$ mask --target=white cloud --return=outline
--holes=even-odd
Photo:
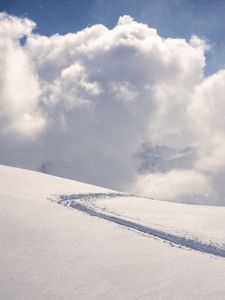
[[[20,44],[20,38],[29,34],[34,26],[34,23],[26,19],[21,19],[9,16],[5,14],[0,14],[0,31],[1,35],[0,54],[0,68],[1,72],[0,79],[0,122],[3,133],[13,130],[19,133],[31,136],[36,133],[44,127],[45,121],[38,110],[40,90],[39,88],[38,77],[35,72],[34,67],[24,49]]]
[[[207,197],[212,193],[211,188],[211,184],[210,179],[200,173],[193,170],[173,170],[166,173],[149,174],[138,176],[135,186],[131,187],[136,193],[147,196],[150,195],[154,198],[161,200],[173,200],[175,199],[180,202],[184,201],[195,202],[204,202]]]
[[[17,40],[21,38],[25,35],[29,35],[35,27],[35,23],[32,21],[26,18],[22,19],[14,16],[11,16],[5,13],[0,13],[0,32],[1,36],[5,39]]]
[[[225,170],[224,143],[225,125],[223,116],[224,104],[223,90],[225,78],[223,70],[207,78],[204,75],[205,53],[209,48],[206,42],[193,35],[190,41],[183,39],[162,38],[156,30],[134,20],[129,16],[120,17],[115,27],[111,29],[99,24],[76,33],[58,34],[49,37],[31,33],[36,24],[29,20],[1,14],[0,19],[1,42],[0,47],[0,126],[1,161],[37,169],[46,166],[53,173],[120,189],[135,186],[138,193],[146,193],[157,198],[186,201],[192,195],[197,198],[207,194],[220,198],[219,193],[215,194],[215,190],[223,190],[218,186],[216,178]],[[186,165],[186,170],[175,170],[172,163],[166,173],[141,173],[138,155],[143,144],[160,145],[180,149],[192,146],[196,151],[195,160]],[[26,136],[26,149],[21,150],[23,142]],[[26,36],[25,44],[19,41]],[[176,167],[180,164],[177,158]],[[212,197],[212,202],[218,201]]]

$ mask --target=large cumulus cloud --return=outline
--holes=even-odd
[[[225,81],[225,70],[208,77],[204,76],[205,52],[208,47],[204,41],[194,35],[190,40],[165,38],[160,37],[156,30],[144,24],[136,22],[129,16],[121,17],[115,27],[111,29],[99,24],[75,33],[63,35],[43,36],[33,33],[35,25],[31,20],[19,18],[2,13],[0,17],[0,31],[1,35],[0,48],[0,130],[1,162],[40,170],[84,181],[168,200],[210,203],[225,203],[223,199],[223,179],[225,175],[225,127],[223,115],[225,103],[223,92]]]

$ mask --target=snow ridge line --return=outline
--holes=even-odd
[[[88,194],[61,195],[54,199],[49,197],[48,199],[62,205],[70,207],[77,210],[85,213],[91,216],[97,217],[120,225],[134,230],[163,240],[169,243],[187,248],[204,253],[210,254],[221,257],[225,257],[225,249],[212,244],[208,244],[203,242],[196,239],[192,239],[176,235],[146,226],[130,221],[111,215],[102,213],[97,211],[78,202],[80,200],[87,200],[84,202],[100,197],[104,198],[108,197],[112,197],[133,196],[128,194],[116,193],[90,193]]]

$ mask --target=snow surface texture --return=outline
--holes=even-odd
[[[25,170],[8,167],[0,165],[0,197],[1,201],[0,220],[0,294],[0,299],[121,299],[224,299],[225,259],[216,252],[217,256],[201,252],[186,248],[184,244],[180,247],[173,247],[174,241],[170,244],[164,237],[158,238],[151,233],[139,234],[140,228],[133,229],[125,224],[119,225],[112,221],[118,219],[169,234],[176,237],[184,237],[202,244],[223,251],[224,233],[224,207],[214,207],[194,206],[156,201],[144,198],[140,198],[97,187],[65,179]],[[61,206],[49,200],[50,198],[64,205],[75,206],[70,209]],[[92,211],[100,217],[91,217]],[[102,219],[102,215],[107,216],[107,220]]]
[[[154,236],[177,245],[190,248],[199,251],[220,256],[225,258],[225,237],[222,232],[225,232],[225,208],[199,206],[175,205],[171,203],[167,203],[139,197],[135,197],[128,194],[116,193],[93,193],[83,194],[61,195],[55,198],[55,196],[48,198],[59,203],[87,213],[87,214],[101,218],[124,226],[135,230],[139,232]],[[211,228],[207,229],[207,225],[211,223]],[[184,220],[184,214],[186,215]]]

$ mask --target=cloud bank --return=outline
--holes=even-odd
[[[225,82],[225,70],[222,70],[206,78],[203,71],[206,63],[205,54],[209,47],[204,41],[194,35],[189,41],[184,39],[162,38],[155,29],[134,20],[129,16],[120,17],[115,27],[111,29],[99,24],[75,33],[63,35],[42,36],[32,32],[36,25],[33,21],[0,13],[0,150],[0,162],[34,169],[79,180],[145,195],[164,200],[217,204],[225,204],[225,121],[223,114],[225,107],[225,99],[223,93]]]

